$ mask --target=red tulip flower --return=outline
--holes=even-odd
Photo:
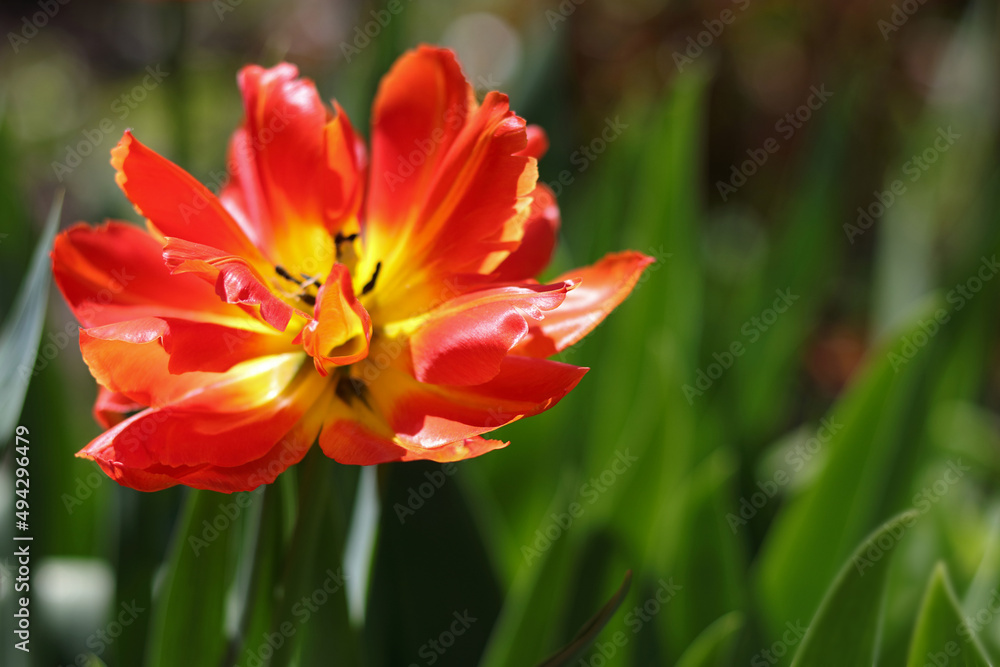
[[[111,154],[118,184],[146,222],[146,230],[114,220],[95,228],[80,223],[58,236],[52,255],[56,283],[81,324],[81,355],[100,386],[94,416],[107,430],[79,452],[121,484],[148,492],[178,484],[227,492],[253,489],[302,459],[316,439],[325,454],[342,463],[364,465],[403,460],[453,461],[473,457],[508,444],[481,436],[499,427],[551,408],[577,384],[587,369],[547,359],[591,332],[629,293],[651,258],[636,252],[621,252],[543,284],[535,280],[550,258],[560,219],[552,191],[537,181],[537,160],[548,146],[544,134],[510,111],[507,96],[491,91],[480,104],[451,51],[422,47],[403,56],[382,81],[374,104],[370,152],[339,107],[325,108],[312,82],[299,78],[295,66],[245,67],[239,76],[246,117],[230,141],[229,179],[218,196],[127,132]]]

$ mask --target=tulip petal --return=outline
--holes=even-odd
[[[455,387],[419,383],[405,368],[405,359],[401,356],[397,362],[383,370],[370,369],[365,366],[373,363],[370,358],[359,364],[358,377],[376,377],[366,385],[373,404],[399,439],[424,448],[434,448],[483,434],[524,417],[540,413],[554,406],[576,385],[588,369],[546,360],[508,355],[502,362],[500,372],[490,381],[477,386]]]
[[[510,351],[529,331],[529,320],[543,320],[545,311],[556,310],[576,283],[568,281],[547,285],[527,284],[483,289],[451,300],[418,320],[419,324],[409,337],[415,377],[419,382],[454,385],[478,385],[493,379],[500,371],[502,363]]]
[[[326,381],[301,362],[301,355],[284,355],[254,362],[239,374],[222,374],[215,384],[205,386],[167,405],[146,410],[122,422],[97,438],[79,453],[83,456],[113,462],[129,468],[147,469],[157,465],[176,467],[208,464],[229,467],[243,465],[265,456],[306,414],[327,387]]]
[[[60,233],[56,238],[51,255],[55,281],[78,321],[86,328],[151,316],[177,317],[197,321],[208,321],[235,326],[251,326],[255,324],[253,319],[238,308],[220,301],[210,286],[193,276],[171,275],[162,258],[162,244],[145,231],[131,224],[112,221],[96,227],[78,224]]]
[[[363,194],[366,157],[364,147],[342,109],[335,103],[333,116],[328,112],[311,81],[299,78],[295,66],[285,63],[269,69],[249,65],[239,73],[239,84],[244,97],[245,122],[233,136],[230,147],[230,163],[233,177],[221,196],[223,203],[258,246],[272,251],[274,260],[293,273],[304,272],[325,275],[333,261],[332,235],[348,224],[354,225]]]
[[[301,343],[308,354],[313,357],[316,369],[323,377],[328,374],[327,366],[344,366],[363,359],[367,354],[372,332],[371,320],[367,312],[354,295],[350,273],[344,265],[335,264],[323,285],[319,288],[315,304],[314,319],[310,320],[295,339],[295,343]]]
[[[498,282],[526,280],[538,276],[548,265],[555,247],[560,223],[560,213],[553,193],[547,185],[539,183],[532,194],[532,204],[519,246],[493,271],[492,278]]]
[[[142,491],[155,491],[179,484],[184,484],[196,488],[226,493],[250,491],[263,484],[269,484],[282,472],[302,459],[315,441],[324,417],[329,396],[320,399],[294,427],[260,458],[237,466],[223,466],[207,464],[192,466],[171,466],[156,464],[143,468],[130,467],[115,458],[116,453],[113,444],[107,442],[99,447],[89,447],[78,456],[96,461],[109,476],[120,484]]]
[[[645,268],[656,260],[633,250],[608,255],[594,265],[566,272],[559,279],[580,279],[580,285],[570,293],[560,307],[546,315],[545,319],[531,327],[529,332],[511,353],[535,357],[547,357],[559,352],[580,340],[601,323],[631,292]]]
[[[446,278],[460,273],[489,273],[516,247],[523,233],[537,176],[536,159],[521,154],[527,147],[526,123],[510,110],[507,96],[490,92],[478,108],[470,99],[471,89],[449,51],[424,47],[403,56],[382,82],[374,110],[371,194],[365,231],[365,262],[360,271],[367,275],[381,261],[383,273],[370,310],[378,309],[380,321],[401,320],[429,309]]]
[[[245,305],[248,312],[259,316],[261,320],[281,332],[285,331],[292,317],[297,314],[303,318],[308,317],[277,296],[266,285],[264,277],[242,257],[226,254],[218,249],[174,238],[167,238],[163,251],[163,258],[168,268],[175,274],[191,273],[214,285],[217,296],[228,303]]]
[[[263,257],[213,193],[184,170],[140,143],[127,131],[113,151],[111,163],[116,170],[116,181],[140,214],[149,220],[166,236],[177,237],[220,249],[241,256],[254,263],[264,263]]]
[[[107,429],[118,424],[125,419],[127,415],[144,409],[146,406],[137,403],[123,394],[111,391],[99,385],[98,390],[98,395],[93,408],[93,415],[98,424]]]
[[[549,141],[546,133],[543,128],[537,125],[527,125],[526,130],[527,146],[519,153],[539,160],[547,153],[549,146]]]
[[[384,419],[374,414],[368,406],[357,397],[336,397],[329,408],[319,440],[320,445],[326,455],[344,465],[370,465],[398,461],[429,460],[440,462],[456,461],[475,457],[496,449],[505,447],[510,443],[497,440],[489,440],[476,436],[431,448],[426,448],[396,437]]]

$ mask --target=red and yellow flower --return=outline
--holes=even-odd
[[[146,221],[146,230],[115,220],[95,228],[79,223],[58,236],[52,255],[56,282],[81,324],[80,343],[83,357],[100,386],[94,414],[107,430],[80,451],[122,485],[151,491],[179,484],[228,492],[253,489],[300,460],[317,439],[324,453],[342,463],[362,465],[401,460],[452,461],[476,456],[508,444],[481,437],[495,428],[554,406],[588,370],[546,359],[587,335],[628,294],[651,259],[637,252],[620,252],[543,284],[535,280],[550,259],[560,219],[552,191],[537,181],[537,161],[548,145],[544,134],[510,111],[507,96],[492,91],[478,104],[451,51],[422,47],[403,56],[382,81],[374,104],[370,152],[339,107],[325,108],[312,82],[299,78],[295,66],[247,67],[239,75],[246,118],[230,140],[229,181],[217,195],[127,133],[111,154],[118,184]]]

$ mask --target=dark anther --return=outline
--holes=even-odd
[[[343,235],[341,232],[337,232],[335,236],[335,245],[338,246],[345,242],[352,242],[357,239],[358,233],[353,233],[347,236]]]
[[[310,306],[315,306],[316,300],[316,296],[309,294],[302,294],[297,297]]]
[[[301,285],[301,281],[293,276],[285,269],[279,265],[275,267],[276,274],[285,279],[296,283],[297,284]]]
[[[357,400],[370,409],[371,409],[368,399],[368,391],[364,382],[355,378],[348,376],[344,376],[342,382],[338,382],[336,389],[336,394],[344,401],[349,404],[353,401]]]
[[[375,270],[370,280],[366,283],[362,289],[361,294],[364,295],[370,292],[374,288],[380,271],[381,265],[381,260],[376,265]]]

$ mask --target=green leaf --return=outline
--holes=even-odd
[[[918,322],[940,303],[934,299],[927,310],[921,310],[901,337],[871,351],[866,368],[833,408],[828,421],[831,435],[817,455],[826,458],[812,485],[783,505],[766,538],[758,560],[757,584],[770,630],[777,633],[789,619],[813,617],[825,589],[855,545],[877,522],[877,517],[886,515],[887,490],[904,455],[902,448],[909,434],[923,425],[917,417],[927,414],[920,406],[920,378],[938,340],[934,338],[910,360],[900,356],[900,344],[919,329]]]
[[[63,191],[56,194],[40,239],[33,255],[25,278],[0,333],[0,384],[4,389],[4,400],[0,406],[0,443],[5,443],[13,436],[32,374],[46,311],[51,276],[49,253],[59,222],[63,200]]]
[[[566,647],[542,663],[539,667],[560,667],[567,666],[586,652],[613,616],[627,595],[631,583],[632,573],[628,570],[620,587],[611,598],[583,627]]]
[[[731,664],[731,654],[738,634],[745,624],[744,617],[741,612],[735,611],[722,616],[706,628],[685,651],[677,663],[675,667],[726,667]]]
[[[856,549],[828,590],[804,637],[792,663],[792,667],[841,667],[845,665],[874,665],[878,654],[883,598],[891,557],[899,542],[916,522],[917,512],[910,511],[893,518],[872,534]]]
[[[189,667],[217,667],[226,649],[225,619],[226,615],[226,601],[233,570],[231,559],[238,530],[236,522],[229,522],[224,507],[236,502],[233,496],[205,491],[194,490],[189,493],[180,523],[175,535],[165,577],[154,605],[150,640],[146,663],[148,667],[175,667],[180,664]]]
[[[911,642],[907,667],[923,667],[928,664],[952,667],[989,667],[991,664],[978,640],[970,627],[966,625],[944,564],[939,562],[932,573]]]

